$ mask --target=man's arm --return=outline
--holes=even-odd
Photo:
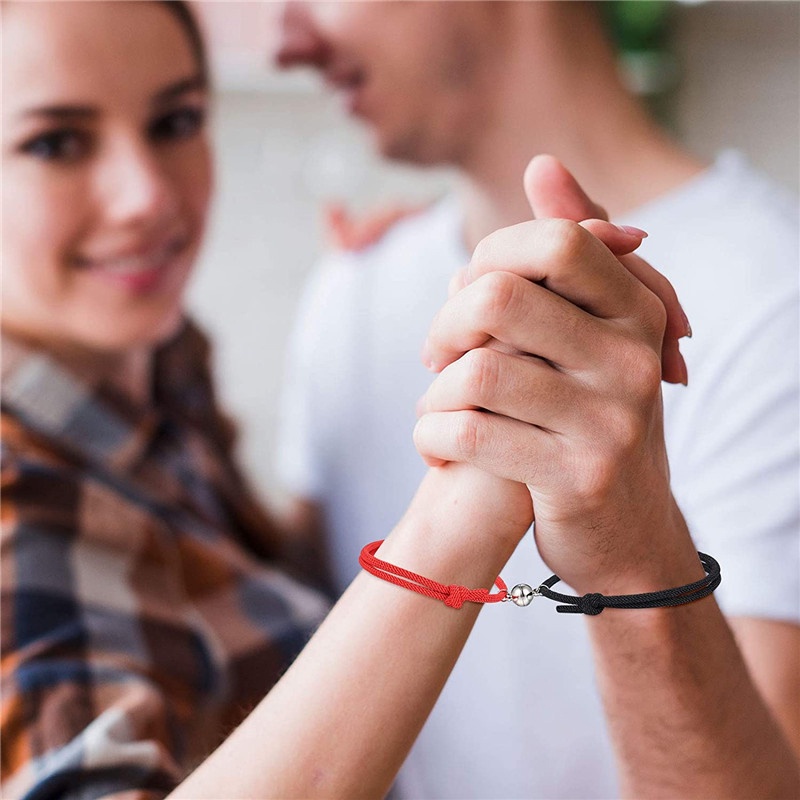
[[[781,727],[787,740],[800,758],[800,667],[800,627],[789,622],[743,617],[736,617],[728,620],[753,681],[774,717]]]
[[[547,221],[528,223],[493,234],[476,249],[464,287],[451,298],[433,324],[425,352],[426,361],[440,374],[420,404],[422,415],[414,434],[418,448],[429,462],[465,461],[527,485],[533,498],[537,546],[547,564],[579,593],[628,594],[678,587],[704,576],[682,515],[671,494],[663,433],[660,385],[665,314],[652,293],[630,281],[619,262],[574,224]],[[797,760],[747,670],[744,659],[713,597],[683,607],[653,610],[608,610],[588,620],[600,679],[600,687],[616,748],[625,794],[637,796],[798,796],[800,788]],[[778,670],[766,670],[763,657],[750,657],[756,684],[777,708],[794,701],[800,677],[789,658]],[[784,655],[774,635],[758,630],[776,659]],[[784,632],[783,643],[791,647],[798,634]]]
[[[740,619],[746,632],[739,647],[713,596],[694,603],[673,608],[638,610],[607,610],[588,621],[600,690],[615,747],[623,794],[629,797],[661,797],[789,798],[800,796],[800,773],[787,739],[793,733],[797,745],[800,630],[795,625]],[[671,579],[667,570],[660,588],[684,583],[684,579],[676,570]],[[776,720],[784,722],[783,733]]]

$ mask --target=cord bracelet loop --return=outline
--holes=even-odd
[[[405,569],[376,558],[375,553],[384,541],[380,540],[368,544],[363,548],[359,557],[359,564],[368,572],[386,581],[434,599],[440,600],[450,607],[457,609],[461,608],[464,602],[483,603],[505,602],[508,598],[508,587],[499,575],[494,584],[500,591],[493,594],[485,588],[473,589],[458,585],[446,585],[432,580]]]
[[[697,552],[706,574],[704,578],[688,585],[661,591],[627,595],[605,595],[598,593],[590,593],[580,596],[561,594],[551,589],[561,579],[554,574],[536,587],[520,583],[510,590],[499,575],[494,584],[499,591],[494,593],[484,588],[472,589],[458,585],[445,585],[377,558],[375,554],[384,541],[380,540],[365,545],[359,557],[359,564],[373,575],[396,585],[443,602],[451,608],[460,609],[465,602],[482,603],[493,603],[510,601],[521,607],[529,605],[535,597],[542,596],[557,602],[556,611],[560,613],[581,613],[587,615],[599,615],[604,608],[637,609],[678,606],[701,599],[711,594],[721,584],[721,568],[717,561],[708,555]]]
[[[538,587],[538,593],[542,596],[562,604],[555,607],[558,613],[582,613],[588,615],[597,615],[605,608],[637,609],[663,607],[670,607],[686,604],[703,598],[711,594],[721,584],[721,568],[718,562],[709,555],[698,552],[699,559],[706,573],[704,578],[690,584],[661,591],[627,595],[607,595],[592,593],[581,596],[567,595],[552,591],[552,587],[561,580],[557,575],[551,576]]]

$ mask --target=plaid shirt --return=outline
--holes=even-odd
[[[151,401],[138,406],[109,381],[6,336],[3,341],[2,427],[2,776],[4,797],[49,798],[152,798],[164,796],[231,731],[272,686],[324,615],[327,602],[276,567],[278,543],[273,527],[246,488],[232,461],[232,429],[216,408],[211,388],[208,345],[197,329],[188,323],[180,335],[153,356]]]

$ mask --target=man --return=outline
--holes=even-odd
[[[551,513],[545,470],[530,463],[535,431],[495,425],[538,421],[536,402],[571,408],[578,397],[530,379],[535,364],[527,361],[514,409],[497,408],[474,386],[498,385],[513,396],[513,378],[496,363],[436,351],[442,325],[470,319],[463,276],[455,282],[453,296],[435,324],[424,355],[441,374],[433,386],[417,355],[451,280],[488,233],[538,216],[579,220],[599,215],[556,164],[538,160],[527,177],[530,205],[519,184],[532,154],[554,153],[616,220],[631,221],[651,234],[640,250],[671,279],[697,333],[686,351],[690,388],[664,386],[664,427],[674,495],[697,547],[721,561],[724,581],[715,595],[729,622],[716,617],[714,600],[662,612],[607,611],[583,624],[537,602],[527,609],[492,609],[481,615],[469,643],[408,761],[401,786],[408,797],[596,797],[617,795],[716,796],[770,794],[758,778],[765,763],[787,780],[786,741],[800,752],[800,614],[798,548],[797,214],[794,205],[731,153],[707,167],[670,142],[622,86],[595,7],[584,3],[385,3],[289,5],[279,61],[317,67],[369,129],[384,156],[416,164],[453,164],[462,176],[456,195],[394,226],[375,247],[326,259],[308,287],[294,341],[285,406],[280,472],[295,497],[298,527],[326,526],[336,580],[343,587],[357,570],[357,550],[397,520],[425,468],[412,445],[415,403],[422,394],[415,442],[428,459],[467,460],[530,486],[539,553],[529,540],[516,550],[503,574],[507,581],[536,584],[558,568],[579,592],[628,593],[687,583],[686,569],[669,574],[689,538],[680,513],[617,452],[602,482],[617,499],[601,519],[571,520],[564,529]],[[625,428],[627,418],[586,400],[578,411],[589,446],[580,462],[562,471],[566,481],[607,450],[603,433]],[[531,312],[530,324],[574,345],[577,332]],[[633,453],[647,452],[641,419],[630,430]],[[493,256],[483,244],[474,258],[488,270]],[[464,348],[486,349],[473,329]],[[460,417],[472,408],[487,408],[496,415]],[[664,353],[674,371],[685,369],[677,356]],[[745,663],[761,698],[751,696]],[[490,368],[493,380],[474,380]]]

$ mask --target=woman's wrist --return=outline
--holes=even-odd
[[[488,588],[505,564],[530,523],[530,496],[525,487],[507,482],[465,465],[453,463],[431,469],[423,480],[406,513],[376,554],[378,557],[441,582]]]

